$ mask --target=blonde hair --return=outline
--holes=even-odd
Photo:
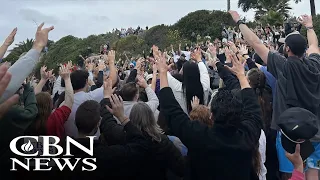
[[[129,117],[130,121],[139,129],[143,132],[147,133],[152,139],[153,140],[159,142],[161,141],[161,135],[164,134],[162,130],[158,124],[157,124],[155,119],[154,114],[150,108],[146,103],[142,102],[137,102],[132,108]]]

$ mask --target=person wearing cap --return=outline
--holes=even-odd
[[[183,65],[186,61],[187,63],[186,56],[185,54],[181,54],[180,58],[178,59],[177,64],[178,71],[180,71],[183,66]]]
[[[319,110],[320,108],[320,58],[317,37],[313,27],[312,17],[307,15],[302,16],[297,20],[307,28],[308,44],[305,38],[297,32],[295,32],[288,34],[284,41],[284,53],[286,57],[282,56],[278,53],[272,52],[265,46],[261,42],[259,38],[250,30],[240,18],[239,14],[234,11],[230,11],[232,17],[239,27],[246,41],[251,45],[267,66],[268,71],[277,79],[276,88],[276,97],[273,103],[273,118],[271,128],[279,130],[277,124],[279,121],[279,116],[287,109],[291,107],[299,107],[304,108],[317,115],[320,116]],[[286,157],[283,148],[279,145],[278,155],[280,166],[280,171],[286,173],[290,173],[293,171],[293,167]],[[307,177],[312,174],[318,174],[318,171],[313,169],[319,169],[315,163],[307,173]],[[319,131],[311,141],[320,143],[320,134]],[[316,148],[315,154],[318,154],[319,158],[313,161],[320,160],[320,145],[318,151]],[[309,57],[305,57],[305,52],[308,46]],[[319,128],[320,123],[317,121],[317,125]],[[279,142],[279,135],[277,139]]]

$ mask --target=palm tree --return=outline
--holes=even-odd
[[[311,14],[314,18],[316,15],[315,0],[310,0],[310,4]],[[301,2],[301,0],[295,0],[295,3],[297,3]]]
[[[25,41],[17,43],[19,44],[14,44],[17,46],[15,47],[11,50],[9,50],[10,54],[5,58],[5,61],[14,62],[19,59],[20,55],[21,55],[27,52],[32,48],[34,40],[32,39],[28,39]]]
[[[293,9],[289,6],[289,1],[291,0],[239,0],[238,3],[238,7],[242,8],[243,11],[246,12],[251,9],[255,9],[255,19],[258,20],[263,16],[264,16],[269,13],[268,12],[272,11],[273,14],[276,13],[278,17],[279,13],[280,14],[284,17],[288,18],[289,16],[289,10]]]
[[[260,20],[261,17],[266,15],[269,14],[277,14],[277,16],[281,15],[286,18],[287,18],[291,15],[288,14],[291,12],[288,12],[292,9],[289,5],[289,1],[291,0],[259,0],[255,6],[255,18],[256,20]],[[282,17],[281,19],[283,19]]]

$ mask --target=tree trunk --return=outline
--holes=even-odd
[[[316,11],[315,4],[315,0],[310,0],[310,4],[311,14],[314,18],[316,15]]]
[[[230,5],[231,7],[230,1],[231,0],[227,0],[227,10],[230,11]]]

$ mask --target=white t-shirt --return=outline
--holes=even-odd
[[[259,176],[259,180],[266,180],[267,169],[266,168],[264,164],[266,160],[266,138],[265,134],[263,130],[261,130],[261,134],[259,140],[259,148],[260,158],[261,168]]]
[[[91,91],[87,93],[83,91],[75,93],[74,96],[74,104],[73,104],[71,112],[68,119],[64,124],[66,135],[69,136],[76,138],[78,137],[78,130],[75,124],[75,115],[78,108],[82,103],[88,100],[94,100],[100,103],[100,101],[104,98],[103,91],[104,90],[103,87],[101,87],[93,91]],[[98,139],[100,135],[100,130],[99,129],[95,135]]]
[[[187,57],[185,58],[188,62],[190,60],[191,52],[189,51],[181,51],[181,54],[183,54]]]

